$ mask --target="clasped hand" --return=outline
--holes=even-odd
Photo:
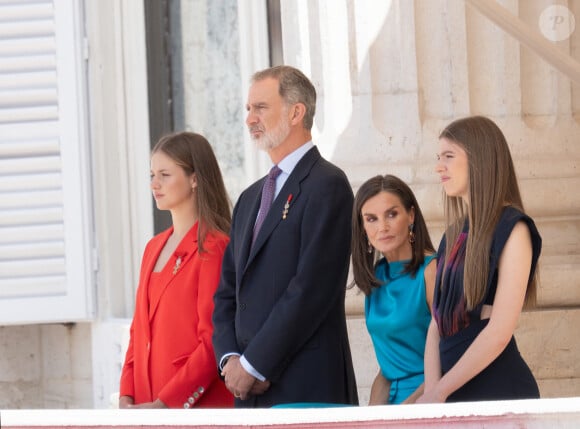
[[[444,403],[446,400],[446,398],[441,396],[436,390],[432,389],[432,390],[425,392],[417,399],[415,403]]]
[[[248,399],[250,395],[260,395],[267,391],[270,386],[270,382],[268,380],[260,381],[246,371],[241,364],[239,356],[231,356],[224,366],[221,374],[224,377],[226,386],[231,393],[237,398],[244,400]]]
[[[133,398],[129,396],[121,396],[119,399],[119,408],[123,409],[124,408],[167,408],[167,406],[159,399],[152,402],[141,403],[139,404],[134,404]]]

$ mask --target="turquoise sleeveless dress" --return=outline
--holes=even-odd
[[[397,261],[388,263],[384,257],[376,264],[375,275],[379,281],[383,283],[380,287],[372,289],[371,294],[365,298],[365,316],[367,329],[371,338],[382,375],[391,382],[389,404],[400,404],[424,382],[424,356],[426,336],[431,317],[426,298],[424,274],[425,267],[434,259],[435,255],[426,256],[415,276],[404,272],[405,265],[410,261]]]

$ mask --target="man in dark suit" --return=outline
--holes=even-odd
[[[344,300],[349,265],[353,193],[344,172],[324,159],[312,142],[311,133],[316,102],[316,92],[311,82],[297,69],[285,65],[255,73],[249,92],[246,123],[257,146],[268,153],[274,165],[271,174],[253,184],[242,193],[234,209],[230,241],[224,256],[220,283],[214,298],[215,308],[213,316],[214,330],[213,340],[217,361],[228,388],[236,397],[236,407],[267,407],[287,403],[332,404],[359,404],[347,333]]]

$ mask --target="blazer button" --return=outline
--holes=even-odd
[[[195,401],[196,400],[192,397],[189,397],[188,400],[189,404],[193,404]]]
[[[186,409],[190,408],[190,404],[186,402],[186,403],[183,404],[183,408]]]
[[[201,395],[202,394],[204,393],[204,387],[200,386],[198,389],[198,391]]]
[[[239,306],[242,311],[246,309],[246,305],[245,303],[241,303]]]

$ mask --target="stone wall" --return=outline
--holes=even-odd
[[[320,94],[314,139],[328,158],[345,169],[355,189],[371,175],[392,173],[407,181],[416,193],[428,222],[433,241],[438,243],[442,233],[443,217],[441,188],[434,172],[437,137],[442,128],[455,118],[475,114],[490,116],[504,131],[514,158],[526,209],[535,220],[543,238],[543,250],[540,265],[541,282],[537,310],[522,315],[516,334],[521,350],[538,379],[543,397],[580,395],[579,343],[576,339],[575,327],[580,317],[580,292],[578,276],[580,268],[580,194],[575,191],[580,185],[580,148],[577,138],[580,133],[580,87],[464,2],[437,0],[374,2],[304,2],[289,0],[282,2],[284,57],[287,63],[299,67],[312,77]],[[350,334],[361,398],[364,403],[376,370],[375,358],[363,321],[363,296],[352,289],[347,298]],[[539,16],[548,5],[545,1],[513,1],[499,2],[537,33]],[[553,45],[579,61],[580,34],[577,30],[572,36]]]
[[[92,408],[93,404],[90,334],[90,324],[55,324],[53,325],[6,326],[0,329],[0,409],[21,408]]]

